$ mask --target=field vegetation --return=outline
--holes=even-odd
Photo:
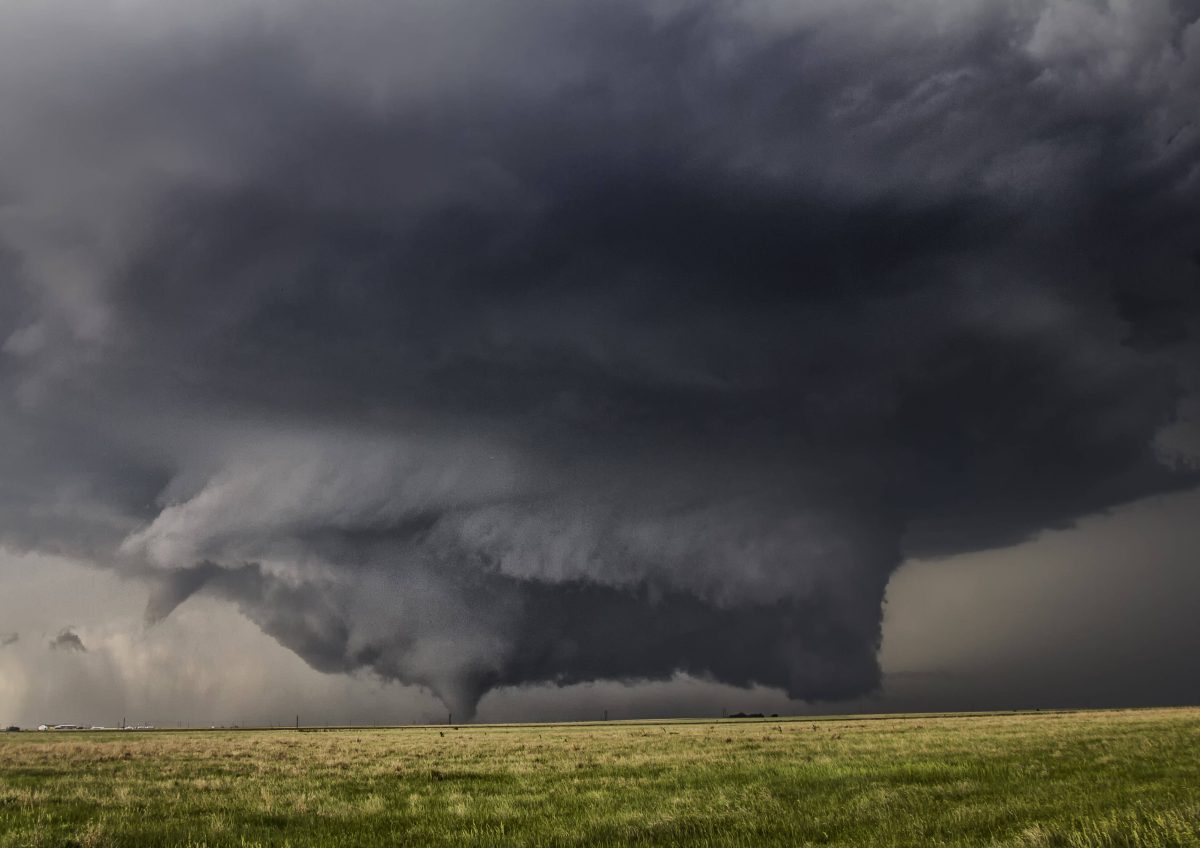
[[[1062,846],[1073,848],[1200,845],[1200,709],[822,719],[790,719],[331,730],[0,733],[0,846],[243,846],[247,845],[578,846]]]

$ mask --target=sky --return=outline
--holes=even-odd
[[[1200,3],[1187,0],[810,0],[500,0],[496,3],[268,0],[0,0],[0,660],[0,722],[199,724],[515,720],[650,715],[1194,703],[1200,476]]]

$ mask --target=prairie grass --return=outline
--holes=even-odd
[[[0,734],[0,846],[355,846],[359,845],[572,846],[1025,846],[1041,848],[1141,848],[1145,846],[1200,846],[1200,709],[821,719],[794,719],[361,729],[307,733],[291,730]]]

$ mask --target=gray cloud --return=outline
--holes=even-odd
[[[49,643],[50,650],[63,650],[81,652],[86,652],[87,649],[79,635],[75,633],[72,627],[64,627]]]
[[[1199,478],[1161,442],[1197,388],[1197,132],[1191,93],[1200,81],[1200,32],[1195,4],[908,4],[565,3],[554,8],[513,0],[478,11],[459,5],[351,3],[333,15],[316,3],[266,11],[95,6],[85,41],[54,2],[2,12],[0,235],[0,384],[13,400],[0,415],[0,537],[7,545],[84,557],[153,586],[147,620],[159,621],[197,591],[229,599],[265,631],[323,671],[364,669],[429,688],[464,716],[492,686],[699,676],[813,699],[858,696],[876,687],[883,588],[902,559],[1000,547],[1146,495],[1194,486]]]
[[[20,639],[19,633],[15,632],[7,632],[3,633],[0,633],[0,647],[5,647],[16,644]]]

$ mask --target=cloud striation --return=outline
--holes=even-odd
[[[0,8],[0,346],[0,544],[80,557],[151,586],[147,620],[159,621],[197,591],[223,598],[322,672],[366,671],[429,689],[465,718],[489,689],[530,683],[664,679],[679,671],[738,685],[766,684],[801,699],[849,698],[875,690],[884,587],[901,560],[1004,546],[1139,497],[1197,485],[1197,472],[1162,434],[1189,429],[1200,316],[1200,3],[1186,2],[735,2],[391,3],[190,4],[49,1]]]

